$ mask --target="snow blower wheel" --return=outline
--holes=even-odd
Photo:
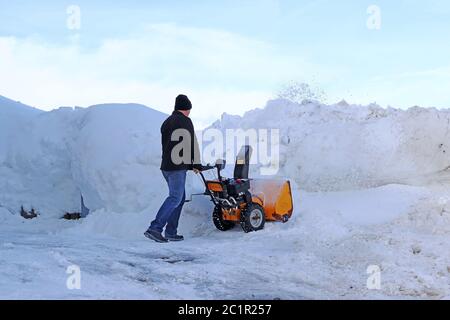
[[[262,230],[265,224],[265,216],[264,209],[259,205],[255,203],[252,203],[243,210],[241,214],[241,221],[240,223],[243,230],[247,233]]]
[[[232,229],[235,227],[235,223],[233,222],[224,220],[223,217],[222,211],[220,207],[216,206],[214,209],[213,216],[213,222],[216,228],[221,231],[227,231]]]

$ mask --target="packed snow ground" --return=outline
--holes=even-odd
[[[82,109],[65,108],[46,113],[3,99],[0,103],[0,244],[0,298],[40,298],[211,299],[322,299],[370,299],[416,298],[441,299],[450,297],[450,177],[448,155],[446,148],[449,113],[432,109],[386,110],[376,106],[320,105],[316,103],[294,104],[284,101],[271,101],[264,110],[255,110],[242,117],[224,115],[213,127],[224,129],[239,126],[245,128],[268,126],[281,129],[282,176],[287,176],[294,182],[294,218],[286,224],[270,223],[260,232],[245,235],[240,228],[224,233],[215,230],[210,218],[211,202],[201,197],[186,205],[180,224],[180,230],[188,239],[183,243],[155,244],[142,235],[167,192],[159,172],[159,123],[165,115],[139,105],[106,105]],[[78,209],[80,193],[93,212],[84,220],[66,221],[58,218],[66,211]],[[81,270],[81,290],[68,290],[66,268],[77,264]],[[381,290],[367,289],[367,267],[374,264],[381,268]],[[17,215],[20,205],[36,207],[41,214],[36,220],[25,220]],[[189,174],[188,193],[202,191],[197,177]]]

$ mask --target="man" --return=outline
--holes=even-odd
[[[180,241],[185,240],[183,236],[177,234],[178,223],[185,200],[185,190],[186,174],[188,170],[193,170],[197,174],[201,169],[199,149],[192,122],[189,117],[192,104],[186,95],[179,95],[176,99],[175,106],[175,110],[170,117],[165,120],[161,127],[162,141],[162,160],[161,167],[162,173],[169,187],[169,195],[165,200],[158,212],[155,219],[145,233],[145,236],[157,242],[164,243],[170,241]],[[165,236],[161,235],[165,226]]]

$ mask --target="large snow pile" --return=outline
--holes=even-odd
[[[446,170],[450,165],[450,146],[449,142],[450,110],[441,110],[415,107],[405,110],[389,108],[385,109],[375,104],[367,106],[349,105],[345,101],[332,105],[326,105],[316,102],[306,101],[302,104],[293,103],[287,100],[274,100],[268,102],[265,108],[248,111],[243,117],[225,114],[211,127],[222,130],[240,128],[245,130],[253,128],[280,129],[280,168],[279,175],[292,178],[305,190],[336,190],[384,185],[390,183],[401,183]]]
[[[0,170],[2,178],[0,182],[0,206],[7,208],[10,212],[17,213],[22,205],[28,209],[34,207],[44,216],[61,216],[66,212],[79,212],[81,195],[83,195],[86,206],[92,210],[104,208],[115,212],[128,211],[139,211],[149,206],[156,195],[161,193],[161,180],[158,168],[160,160],[159,127],[166,115],[144,106],[131,104],[127,105],[114,104],[93,106],[87,109],[77,108],[62,108],[49,112],[40,112],[35,109],[19,106],[4,98],[0,102]]]
[[[165,191],[164,183],[159,172],[160,152],[160,125],[166,115],[141,105],[99,105],[88,108],[62,108],[49,112],[44,112],[1,98],[0,103],[0,170],[2,177],[0,184],[0,205],[15,213],[23,205],[27,208],[34,207],[49,216],[60,216],[67,211],[79,211],[81,194],[90,210],[104,209],[110,212],[140,212],[160,201]],[[264,108],[247,112],[243,117],[224,114],[212,127],[222,130],[233,128],[272,128],[280,130],[280,168],[278,175],[290,178],[303,189],[310,191],[339,190],[383,185],[391,183],[413,183],[422,177],[445,170],[450,164],[450,153],[448,142],[450,115],[448,110],[413,108],[408,110],[384,109],[376,105],[363,106],[346,104],[326,105],[315,102],[297,104],[284,100],[272,100]],[[253,166],[253,176],[257,176],[259,165]]]

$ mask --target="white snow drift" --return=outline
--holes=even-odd
[[[307,101],[300,105],[286,100],[274,100],[269,102],[265,108],[249,111],[242,117],[224,114],[212,127],[222,130],[233,128],[249,129],[254,128],[275,128],[280,130],[281,169],[279,174],[294,179],[302,189],[320,191],[379,186],[390,183],[402,183],[406,180],[416,179],[445,170],[450,166],[450,150],[449,137],[450,110],[427,109],[416,107],[405,110],[389,108],[385,109],[375,104],[367,106],[349,105],[344,101],[334,105],[328,105]]]
[[[152,199],[160,189],[161,180],[158,168],[160,159],[159,128],[165,115],[140,105],[101,105],[88,108],[62,108],[49,112],[43,112],[21,105],[15,104],[3,98],[0,102],[0,168],[3,178],[1,188],[0,204],[14,212],[18,211],[22,204],[28,207],[35,206],[44,214],[54,215],[79,209],[80,193],[84,196],[86,205],[93,210],[102,209],[119,212],[134,212],[143,210],[152,204]],[[341,190],[376,186],[392,183],[403,183],[445,170],[450,166],[449,132],[450,112],[446,110],[413,108],[408,110],[384,109],[376,105],[367,106],[349,105],[344,102],[334,105],[325,105],[314,102],[306,102],[301,105],[284,100],[269,101],[265,108],[248,112],[242,117],[225,115],[211,127],[223,130],[233,128],[276,128],[280,130],[280,175],[295,180],[302,189],[313,191]],[[255,176],[259,171],[253,170]]]
[[[49,112],[38,112],[34,109],[19,108],[9,105],[0,105],[0,121],[10,124],[1,128],[0,136],[1,156],[0,169],[2,173],[0,201],[0,205],[14,212],[18,212],[22,204],[27,208],[35,207],[43,216],[61,216],[66,212],[80,211],[80,196],[83,195],[86,206],[94,210],[102,208],[119,212],[123,210],[139,211],[151,204],[152,198],[160,189],[159,172],[159,127],[165,116],[161,113],[140,105],[98,105],[86,109],[76,108],[62,108]]]

